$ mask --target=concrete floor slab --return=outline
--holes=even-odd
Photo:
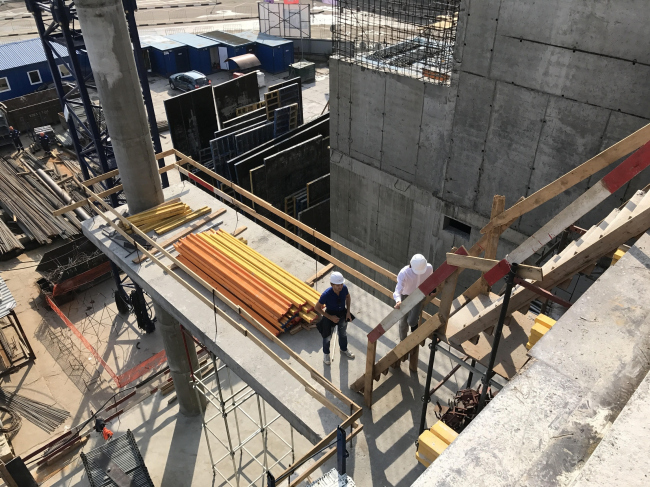
[[[365,409],[360,421],[365,427],[349,449],[348,471],[358,485],[409,485],[425,470],[414,458],[414,447],[422,404],[420,400],[425,379],[428,349],[421,349],[418,373],[410,373],[405,363],[399,370],[393,370],[375,386],[373,410]],[[219,356],[226,349],[235,370],[241,371],[247,383],[268,396],[277,395],[274,405],[283,402],[276,410],[301,426],[310,435],[329,433],[338,420],[312,399],[299,392],[303,389],[290,377],[286,382],[279,366],[272,364],[269,368],[265,357],[252,344],[246,349],[246,339],[218,319],[217,341],[213,346]],[[362,404],[362,396],[349,390],[349,386],[365,369],[366,334],[392,309],[354,285],[349,283],[352,300],[352,310],[357,318],[348,327],[349,347],[357,356],[355,360],[341,359],[339,354],[329,368],[322,363],[321,339],[316,330],[302,331],[294,335],[284,334],[280,336],[284,342],[358,404]],[[94,221],[87,232],[114,257],[127,264],[124,269],[148,290],[152,287],[144,282],[151,281],[155,287],[154,298],[165,298],[166,306],[172,303],[179,309],[172,314],[183,321],[189,316],[197,321],[190,327],[200,340],[214,339],[214,317],[210,310],[177,285],[170,276],[163,276],[158,267],[150,263],[136,267],[114,243],[108,244],[97,228],[98,222]],[[300,278],[305,280],[323,266],[233,210],[229,209],[222,217],[224,230],[231,232],[238,226],[247,225],[249,229],[243,234],[250,246]],[[178,195],[192,206],[207,205],[216,208],[224,206],[208,195],[187,183],[168,188],[166,198]],[[436,394],[435,400],[445,403],[466,382],[467,374],[461,370]],[[393,327],[378,343],[377,354],[380,358],[398,343],[397,327]],[[455,365],[447,357],[439,357],[435,364],[433,378],[434,384]],[[316,282],[316,289],[322,293],[328,285],[326,279]],[[435,422],[434,408],[429,407],[426,423]],[[331,459],[322,466],[323,471],[330,470],[337,460]],[[193,481],[184,485],[206,485]]]
[[[339,419],[307,393],[300,383],[251,342],[242,337],[239,331],[219,318],[215,318],[213,311],[154,263],[147,261],[141,265],[132,263],[134,255],[105,236],[100,227],[106,223],[99,216],[92,221],[84,222],[84,234],[103,251],[151,296],[153,300],[162,306],[273,407],[279,412],[302,434],[315,443],[335,429]],[[304,254],[233,210],[229,208],[219,219],[223,219],[222,229],[232,232],[237,227],[243,225],[249,226],[245,236],[250,246],[275,261],[289,271],[299,276],[311,272],[312,264]],[[179,197],[194,209],[209,206],[215,209],[225,206],[208,194],[187,183],[167,188],[164,195],[168,199]],[[230,316],[248,328],[253,329],[234,311],[229,309],[221,302],[221,309],[227,309]],[[190,277],[179,271],[180,275],[187,281],[192,281]],[[205,296],[213,299],[206,289],[200,289]],[[276,353],[286,360],[285,354],[276,349]],[[305,369],[295,368],[306,376]]]

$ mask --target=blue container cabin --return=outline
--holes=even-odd
[[[154,35],[144,34],[140,36],[141,43],[146,66],[148,57],[152,72],[164,76],[169,76],[176,73],[191,71],[191,67],[189,55],[189,49],[186,45],[160,35]]]
[[[188,33],[178,33],[165,36],[169,39],[183,44],[187,46],[189,51],[189,56],[191,69],[198,71],[206,75],[220,70],[218,49],[219,43],[215,40]]]
[[[288,40],[283,38],[266,34],[251,32],[240,32],[237,36],[255,43],[255,55],[259,60],[263,69],[268,72],[274,74],[289,70],[289,65],[294,63],[294,45],[292,40]]]
[[[52,82],[52,75],[40,39],[36,38],[9,43],[0,44],[0,101],[15,98],[35,92],[44,85]],[[69,62],[67,48],[58,44],[53,46],[60,57],[55,58],[63,81],[72,80],[72,76],[64,62]]]
[[[219,31],[212,31],[204,33],[199,36],[218,42],[218,52],[220,69],[233,71],[238,69],[237,64],[227,59],[246,54],[255,54],[255,43],[235,35]]]

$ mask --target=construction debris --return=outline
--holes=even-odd
[[[435,412],[437,418],[439,419],[450,428],[457,433],[461,433],[479,413],[479,409],[480,387],[478,391],[471,389],[466,389],[458,391],[453,400],[450,400],[448,409],[445,411],[438,401],[436,403],[437,408]],[[488,389],[486,404],[494,397],[489,387]]]

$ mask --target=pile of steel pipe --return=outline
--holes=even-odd
[[[50,243],[52,237],[59,236],[69,238],[80,233],[81,224],[72,212],[67,213],[63,216],[53,216],[51,212],[64,206],[62,202],[34,173],[21,171],[19,166],[13,161],[6,158],[0,158],[0,204],[18,223],[28,236],[42,244]]]

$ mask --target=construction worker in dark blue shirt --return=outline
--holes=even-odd
[[[20,132],[12,126],[10,126],[9,129],[10,136],[15,146],[16,150],[20,151],[24,151],[24,148],[21,140],[20,139]]]
[[[351,316],[350,309],[351,299],[348,289],[345,285],[345,280],[340,272],[333,272],[330,276],[330,282],[331,286],[322,294],[318,302],[315,306],[315,310],[322,317],[320,321],[317,325],[318,330],[323,338],[324,364],[331,365],[330,354],[330,344],[332,336],[332,330],[338,326],[339,342],[341,353],[350,359],[355,359],[354,354],[348,350],[347,329],[347,322],[351,321]]]

